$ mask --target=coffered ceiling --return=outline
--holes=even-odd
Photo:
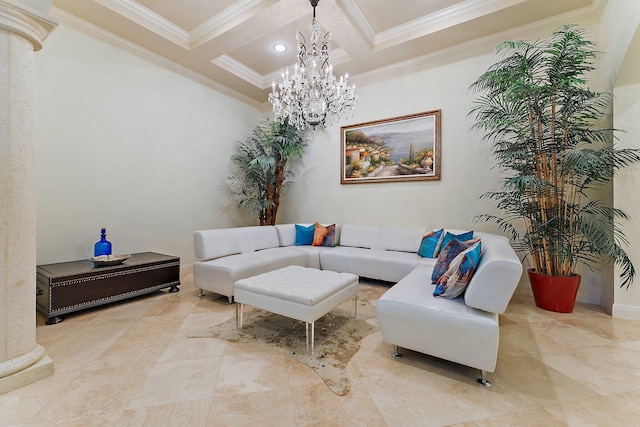
[[[296,53],[295,35],[297,30],[308,36],[313,9],[307,0],[53,0],[52,15],[64,22],[79,25],[171,63],[240,98],[257,103],[265,102],[273,80],[278,80],[282,69],[295,63]],[[581,13],[590,14],[598,11],[603,0],[320,0],[316,9],[317,21],[323,29],[332,33],[331,51],[335,74],[341,75],[348,71],[353,82],[377,72],[403,66],[422,57],[447,48],[537,21],[564,14],[569,18]],[[276,53],[272,47],[281,42],[289,48],[285,53]]]

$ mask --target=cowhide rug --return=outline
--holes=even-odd
[[[245,305],[242,330],[236,327],[235,317],[216,325],[189,331],[186,336],[193,338],[217,338],[233,343],[256,343],[283,348],[296,360],[312,368],[335,394],[342,396],[350,392],[350,381],[346,372],[347,364],[358,351],[363,337],[379,329],[374,323],[366,320],[375,317],[375,303],[384,289],[360,289],[358,293],[358,317],[354,319],[354,304],[353,299],[346,301],[315,322],[315,347],[313,355],[307,353],[305,339],[305,323]]]

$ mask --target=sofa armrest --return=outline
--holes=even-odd
[[[505,237],[483,233],[479,236],[482,240],[483,254],[477,270],[467,288],[464,295],[465,302],[468,306],[494,313],[503,314],[521,278],[523,268],[521,262]]]

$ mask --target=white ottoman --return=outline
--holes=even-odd
[[[244,303],[267,311],[305,322],[307,351],[309,351],[309,324],[311,324],[311,354],[314,349],[314,333],[315,321],[349,298],[355,297],[354,314],[357,318],[357,294],[359,277],[353,274],[336,272],[298,266],[290,266],[236,281],[234,285],[234,297],[236,304],[236,320],[238,328],[242,328],[242,317]]]

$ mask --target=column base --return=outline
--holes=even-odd
[[[51,376],[54,372],[53,361],[46,353],[38,362],[24,369],[6,377],[0,378],[0,395],[4,394]]]

